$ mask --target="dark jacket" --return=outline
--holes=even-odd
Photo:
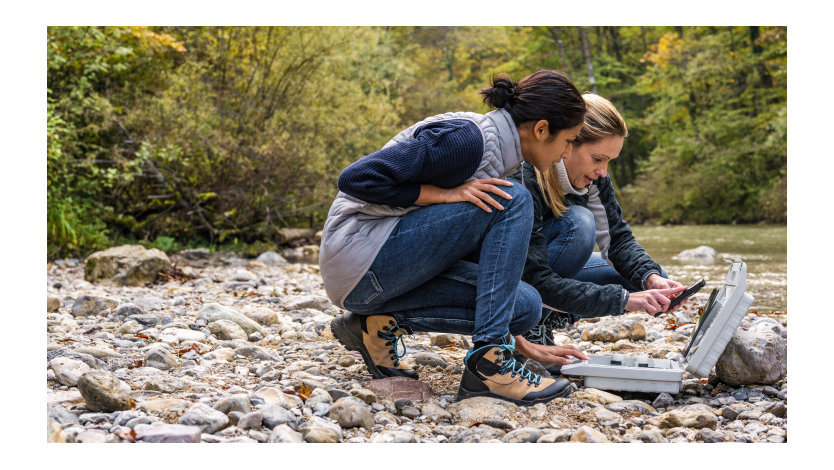
[[[534,204],[534,225],[522,280],[534,286],[540,294],[544,304],[561,311],[591,317],[623,314],[629,292],[620,285],[600,285],[561,277],[550,269],[547,254],[547,241],[541,231],[545,222],[555,217],[547,204],[542,190],[537,183],[533,167],[526,161],[523,165],[523,181],[532,196]],[[622,277],[629,281],[635,290],[645,290],[645,280],[652,273],[660,274],[661,268],[647,253],[635,239],[628,224],[624,221],[622,211],[616,199],[609,176],[596,179],[587,190],[576,191],[572,194],[565,194],[566,205],[579,205],[590,209],[595,218],[597,229],[597,244],[602,255]],[[510,179],[521,182],[522,171],[513,174]]]

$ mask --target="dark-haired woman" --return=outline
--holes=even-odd
[[[400,360],[405,354],[402,335],[416,331],[470,334],[475,345],[467,354],[458,396],[491,396],[523,404],[544,402],[569,393],[567,380],[536,375],[524,367],[515,347],[524,354],[527,343],[521,335],[535,325],[541,316],[541,298],[534,288],[520,281],[532,224],[531,197],[525,188],[502,179],[518,170],[523,160],[543,170],[561,158],[579,132],[586,109],[582,96],[569,80],[555,71],[539,71],[517,82],[501,74],[482,93],[485,103],[495,110],[484,115],[467,112],[448,113],[430,117],[405,129],[378,151],[361,158],[343,170],[338,180],[339,191],[329,212],[321,242],[320,267],[327,294],[335,304],[349,311],[333,320],[331,328],[335,337],[347,348],[359,351],[374,378],[394,376],[416,377],[416,371]],[[584,357],[576,348],[550,348],[532,359],[553,363],[551,355]]]

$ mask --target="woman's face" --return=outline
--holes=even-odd
[[[559,161],[570,152],[572,142],[577,136],[581,128],[581,124],[571,128],[559,130],[554,137],[550,135],[547,129],[547,121],[542,120],[520,133],[522,152],[525,160],[541,171],[545,171],[550,166]]]
[[[598,178],[606,176],[608,163],[618,157],[624,143],[624,138],[617,136],[608,136],[595,143],[588,143],[580,145],[574,145],[563,161],[571,184],[577,189],[585,187]]]

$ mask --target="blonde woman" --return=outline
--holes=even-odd
[[[583,126],[563,160],[542,171],[527,164],[510,178],[524,182],[534,201],[534,226],[522,279],[536,288],[546,306],[556,310],[545,308],[542,321],[524,337],[536,345],[553,345],[552,328],[580,318],[622,314],[626,311],[643,311],[653,314],[666,311],[670,302],[669,296],[685,289],[680,283],[668,279],[665,270],[653,260],[635,239],[618,203],[607,170],[608,165],[619,156],[628,132],[624,119],[609,100],[595,94],[583,94],[588,109]],[[555,363],[570,363],[568,358],[556,358]],[[595,244],[599,249],[598,254],[593,251]]]

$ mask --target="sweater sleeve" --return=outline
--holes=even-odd
[[[447,120],[427,124],[417,129],[412,138],[365,156],[348,166],[340,175],[338,185],[340,190],[365,202],[402,207],[413,205],[420,195],[420,184],[431,184],[445,188],[455,187],[463,183],[477,170],[483,155],[483,138],[480,130],[474,122],[466,120]]]
[[[618,285],[599,285],[561,277],[551,269],[547,256],[547,241],[542,232],[544,211],[550,211],[549,207],[545,204],[542,192],[529,165],[525,163],[523,172],[529,170],[525,177],[526,187],[533,197],[534,215],[534,224],[522,277],[522,280],[533,286],[541,295],[543,303],[558,310],[588,317],[618,315],[624,312],[627,291]],[[521,174],[517,173],[510,178],[520,182]]]
[[[609,177],[599,179],[598,183],[600,204],[604,207],[608,225],[609,244],[607,248],[607,258],[618,273],[629,282],[638,291],[645,290],[645,280],[652,273],[660,274],[662,268],[648,254],[644,248],[637,242],[627,222],[624,221],[622,210],[615,196],[614,189]]]

